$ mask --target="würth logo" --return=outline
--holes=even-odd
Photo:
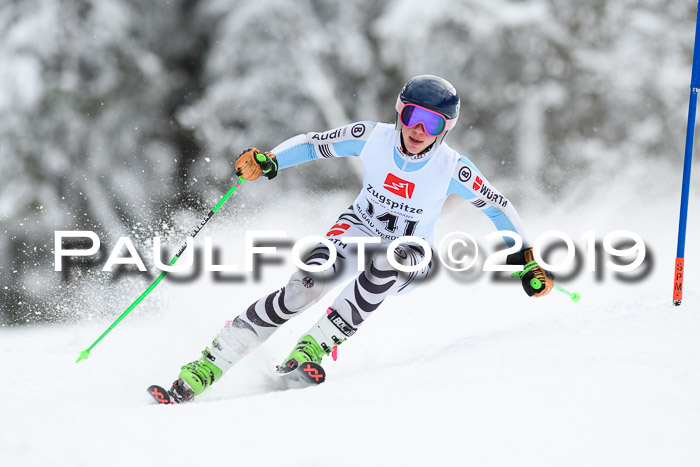
[[[473,190],[478,190],[481,188],[483,181],[479,176],[476,176],[475,182],[473,184]]]
[[[403,180],[390,173],[386,177],[384,184],[384,188],[393,193],[405,198],[411,198],[415,187],[414,183]]]

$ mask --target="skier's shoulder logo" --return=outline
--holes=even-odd
[[[464,165],[459,169],[458,173],[458,177],[461,182],[467,182],[471,179],[472,175],[472,173],[471,168],[466,165]]]
[[[390,192],[405,198],[411,199],[415,187],[414,183],[402,179],[390,173],[386,177],[383,187]]]
[[[352,136],[356,138],[359,138],[363,136],[365,132],[365,125],[361,123],[359,123],[352,126],[351,131]]]
[[[322,141],[332,140],[336,138],[341,137],[341,127],[336,129],[331,130],[321,133],[312,133],[311,140]]]
[[[472,187],[473,190],[476,191],[480,190],[482,186],[483,182],[482,178],[481,178],[478,176],[476,176],[475,180]]]

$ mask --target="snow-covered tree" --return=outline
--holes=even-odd
[[[162,3],[133,0],[8,0],[0,4],[0,218],[0,320],[22,322],[42,307],[42,294],[53,294],[61,279],[53,270],[53,231],[95,229],[106,244],[124,234],[149,237],[171,226],[170,216],[188,208],[207,209],[231,183],[233,158],[249,145],[267,149],[296,134],[326,129],[355,120],[393,121],[396,93],[409,77],[425,73],[441,75],[454,83],[462,96],[462,117],[447,143],[469,156],[521,206],[543,197],[585,196],[589,187],[631,164],[652,164],[661,157],[682,159],[696,4],[679,0],[594,0],[576,3],[564,0],[433,0],[354,1],[306,0],[291,2],[279,0],[170,0]],[[335,160],[295,167],[266,188],[271,197],[283,196],[286,189],[355,189],[359,181],[356,161]]]
[[[58,230],[95,230],[107,242],[121,235],[137,232],[149,219],[163,215],[163,206],[182,192],[180,169],[184,156],[177,123],[173,123],[172,92],[182,86],[184,69],[170,70],[176,57],[192,50],[168,38],[182,33],[173,26],[187,23],[182,1],[145,8],[141,3],[116,0],[85,0],[57,1],[30,0],[6,3],[0,7],[0,77],[3,91],[0,101],[0,166],[3,182],[0,186],[0,215],[4,233],[0,240],[1,270],[3,289],[3,310],[25,310],[31,303],[31,298],[55,286],[60,277],[53,273],[53,231]],[[175,50],[164,47],[174,42],[180,47]],[[167,30],[169,17],[174,30]]]

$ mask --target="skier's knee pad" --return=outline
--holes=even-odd
[[[325,290],[325,280],[322,274],[314,274],[300,270],[293,274],[285,287],[284,305],[289,311],[298,312],[303,310],[317,302],[324,294]]]

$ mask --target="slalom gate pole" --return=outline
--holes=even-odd
[[[700,10],[700,2],[698,2],[695,36],[690,87],[690,95],[686,136],[684,165],[678,236],[677,250],[674,275],[673,304],[677,306],[681,306],[684,274],[684,256],[690,181],[691,167],[698,92],[700,85],[700,46],[699,42]]]
[[[158,277],[153,282],[109,327],[90,347],[82,351],[77,359],[76,363],[88,358],[91,350],[139,304],[162,280],[167,275],[167,271],[162,271]],[[200,222],[190,234],[191,238],[194,238],[209,220],[230,197],[245,180],[244,178],[239,176],[238,179],[229,190]],[[171,260],[169,266],[173,266],[188,246],[186,241]]]

